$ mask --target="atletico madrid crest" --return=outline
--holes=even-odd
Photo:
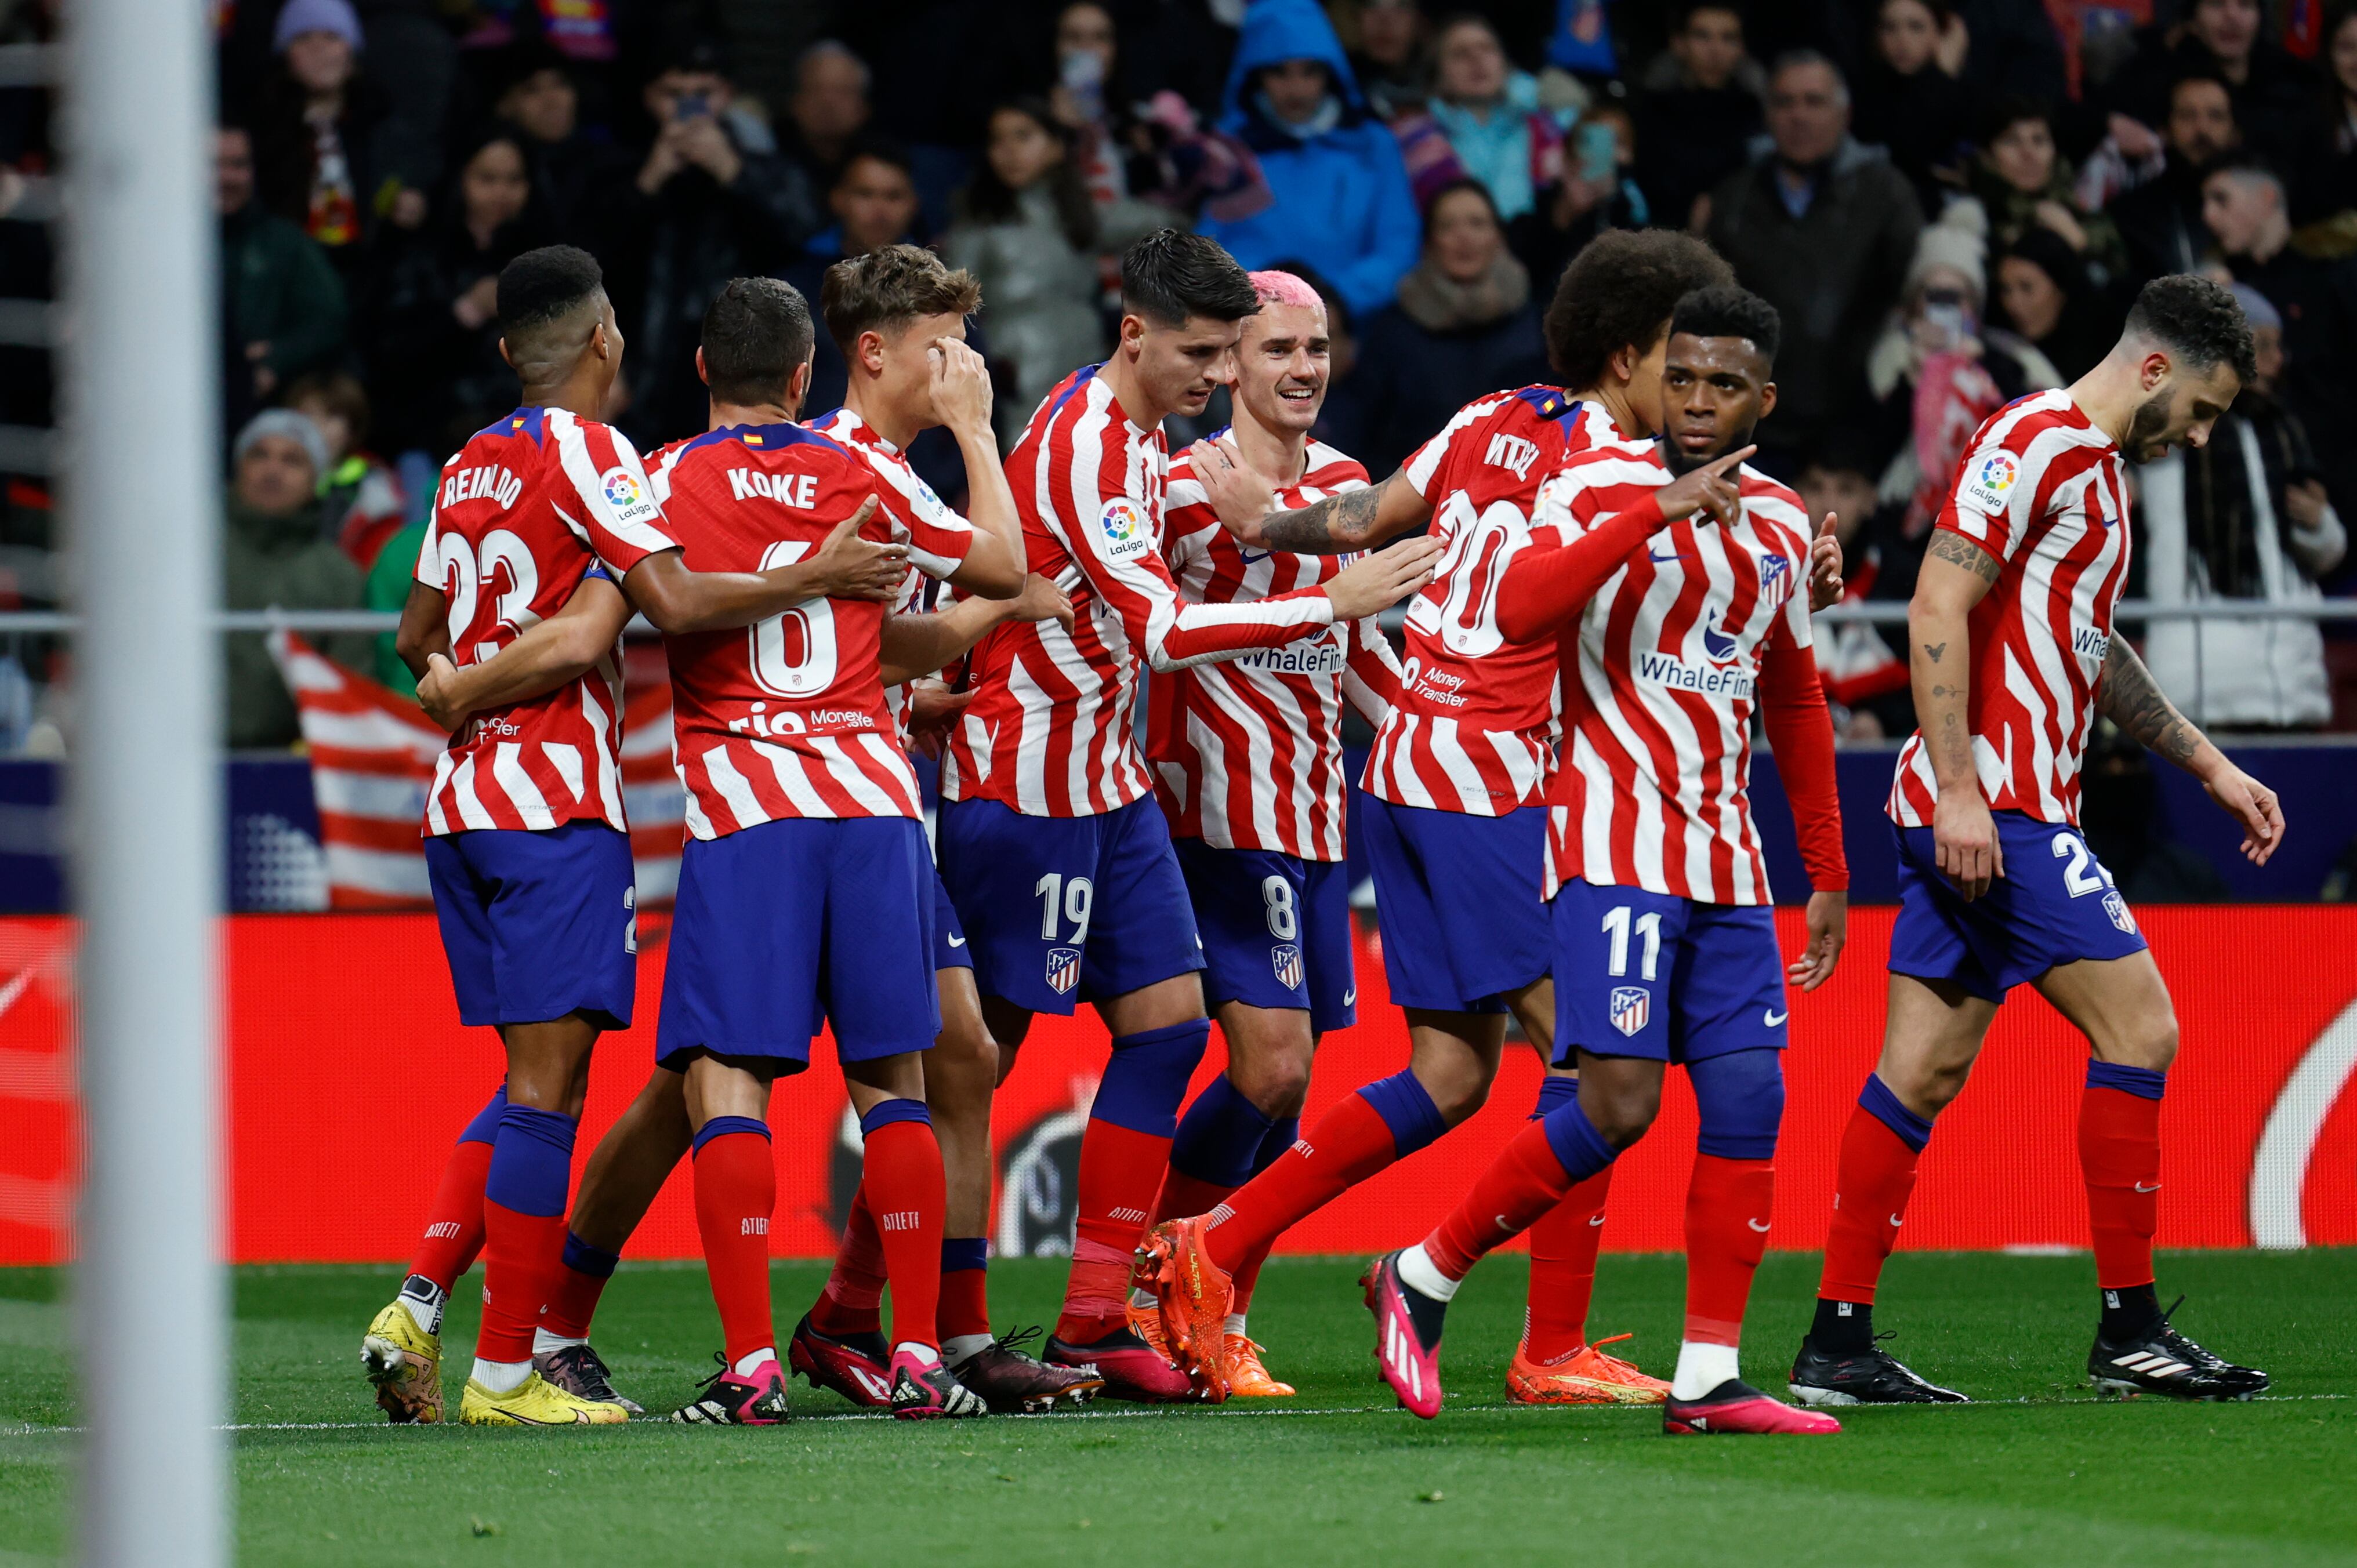
[[[1046,961],[1046,984],[1060,995],[1070,993],[1077,984],[1080,976],[1082,955],[1079,950],[1059,946],[1049,950]]]
[[[1624,986],[1613,988],[1609,999],[1609,1019],[1613,1026],[1626,1036],[1633,1036],[1645,1028],[1650,1017],[1650,992],[1642,987]]]
[[[1272,959],[1275,977],[1279,986],[1287,990],[1297,990],[1302,984],[1303,972],[1300,950],[1294,944],[1278,944],[1272,948]]]

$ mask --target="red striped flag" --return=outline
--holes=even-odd
[[[426,794],[448,736],[415,706],[382,684],[328,660],[290,631],[272,635],[270,650],[296,703],[310,762],[331,908],[426,908],[432,900],[421,833]],[[641,907],[670,901],[675,893],[683,826],[683,796],[671,761],[671,690],[667,682],[642,685],[625,700],[620,768]]]

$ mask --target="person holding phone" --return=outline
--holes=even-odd
[[[1559,277],[1570,260],[1596,236],[1611,229],[1641,229],[1654,221],[1654,213],[1634,175],[1637,145],[1635,124],[1629,108],[1618,102],[1598,102],[1561,137],[1559,177],[1541,189],[1534,208],[1508,222],[1508,245],[1542,288]]]

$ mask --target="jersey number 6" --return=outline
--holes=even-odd
[[[758,682],[767,691],[780,697],[805,698],[821,694],[834,683],[838,662],[832,600],[819,596],[748,628],[751,669]],[[763,553],[761,570],[791,564],[809,554],[814,546],[808,541],[783,541],[772,544]]]

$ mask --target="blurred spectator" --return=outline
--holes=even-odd
[[[2062,102],[2067,91],[2065,58],[2048,0],[1951,0],[1956,24],[1967,41],[1962,79],[1978,102],[2010,95],[2054,104]],[[2115,4],[2136,5],[2139,0],[2115,0]]]
[[[317,481],[327,466],[328,449],[319,431],[304,415],[282,408],[259,414],[239,433],[232,450],[232,479],[225,511],[221,580],[225,609],[358,609],[361,599],[362,572],[323,534]],[[244,633],[224,638],[224,744],[232,748],[284,747],[299,736],[296,710],[267,650],[264,633]],[[323,652],[359,670],[368,668],[371,650],[368,637],[345,634],[308,638]]]
[[[1844,550],[1844,603],[1905,604],[1910,600],[1929,532],[1929,519],[1911,538],[1906,532],[1907,502],[1881,500],[1864,449],[1845,441],[1803,467],[1794,482],[1813,527],[1830,511],[1836,517],[1835,534]],[[1840,739],[1860,744],[1907,736],[1915,726],[1904,624],[1848,623],[1820,632],[1817,658]]]
[[[2107,287],[2126,270],[2126,250],[2115,226],[2104,213],[2083,211],[2076,202],[2072,170],[2058,152],[2051,111],[2028,100],[2000,101],[1988,116],[1983,145],[1970,165],[1970,190],[1985,209],[1992,248],[2009,246],[2031,228],[2043,228],[2060,236],[2082,259],[2097,288]]]
[[[2043,355],[2014,333],[1984,323],[1986,281],[1983,244],[1973,209],[1964,206],[1921,233],[1898,309],[1875,343],[1867,363],[1867,390],[1874,400],[1876,438],[1882,450],[1894,454],[1878,489],[1886,499],[1914,498],[1918,512],[1935,517],[1973,434],[1987,417],[2014,398],[2060,384],[2061,377]]]
[[[591,136],[580,124],[580,96],[573,68],[551,51],[522,59],[520,71],[501,89],[496,102],[497,116],[519,134],[527,162],[533,193],[552,242],[572,243],[602,254],[614,241],[612,212],[635,169],[630,158],[607,138]]]
[[[1760,96],[1742,77],[1750,64],[1745,50],[1742,16],[1735,5],[1706,2],[1685,5],[1674,18],[1665,62],[1673,67],[1665,81],[1637,94],[1633,112],[1637,179],[1658,222],[1700,229],[1695,209],[1699,199],[1745,164],[1747,145],[1762,124]]]
[[[795,71],[796,90],[787,104],[787,121],[777,137],[781,155],[800,169],[812,193],[832,189],[856,139],[870,119],[870,68],[846,44],[829,38],[810,46],[798,59]]]
[[[1223,99],[1221,127],[1240,136],[1256,156],[1275,202],[1254,217],[1235,220],[1206,212],[1201,231],[1225,246],[1246,268],[1262,268],[1285,256],[1305,261],[1326,277],[1353,311],[1362,316],[1389,303],[1402,275],[1415,263],[1418,222],[1398,144],[1387,127],[1371,116],[1331,27],[1313,0],[1260,0],[1247,9]]]
[[[2322,597],[2315,581],[2336,567],[2347,553],[2347,532],[2330,500],[2306,429],[2275,395],[2285,361],[2283,317],[2258,292],[2240,285],[2234,290],[2252,326],[2259,375],[2239,394],[2201,448],[2174,451],[2140,471],[2137,564],[2144,574],[2144,596],[2164,604],[2244,600],[2274,604],[2314,603]],[[2151,623],[2144,651],[2158,681],[2190,719],[2206,725],[2267,727],[2320,726],[2331,718],[2331,702],[2320,628],[2311,619],[2162,619]]]
[[[1510,222],[1534,209],[1537,191],[1557,182],[1562,173],[1562,126],[1540,107],[1538,82],[1528,73],[1512,69],[1495,28],[1482,17],[1464,15],[1446,23],[1436,37],[1433,91],[1425,108],[1441,128],[1465,174],[1483,183],[1502,219]]]
[[[456,164],[454,176],[424,229],[391,239],[370,285],[369,356],[377,382],[383,435],[394,452],[420,448],[437,457],[457,449],[470,435],[515,405],[517,381],[500,352],[496,294],[499,272],[515,256],[547,241],[536,213],[532,212],[527,158],[518,134],[497,128],[484,134]]]
[[[817,224],[815,197],[801,171],[779,154],[768,127],[751,109],[737,102],[712,43],[691,41],[641,95],[655,132],[623,208],[628,296],[631,307],[625,369],[630,403],[620,422],[642,446],[703,428],[709,401],[693,363],[705,311],[731,277],[778,272]],[[798,106],[810,95],[812,77],[806,70]],[[808,146],[812,121],[795,121]]]
[[[2204,217],[2234,278],[2267,299],[2286,325],[2283,397],[2308,430],[2330,433],[2321,465],[2336,503],[2347,516],[2357,513],[2357,453],[2345,436],[2357,426],[2357,385],[2352,385],[2347,369],[2357,360],[2357,260],[2308,255],[2293,245],[2282,181],[2270,169],[2252,164],[2232,164],[2214,170],[2204,183]]]
[[[364,571],[372,565],[387,539],[404,525],[406,501],[395,473],[366,446],[371,412],[362,383],[348,373],[337,371],[307,375],[290,387],[285,406],[307,418],[319,431],[326,449],[325,468],[318,483],[323,532]]]
[[[226,371],[236,383],[227,402],[231,408],[270,399],[284,381],[332,360],[343,346],[346,314],[344,288],[319,246],[291,221],[264,209],[255,198],[255,171],[250,134],[241,127],[221,127],[215,134],[216,206],[221,219],[221,265],[224,288],[224,327],[233,353],[242,361]]]
[[[915,242],[920,204],[907,155],[896,146],[873,141],[864,143],[846,158],[827,202],[835,222],[807,242],[800,257],[783,273],[817,311],[826,271],[837,261],[864,255],[902,241]],[[812,415],[840,406],[847,383],[847,367],[822,321],[816,332],[812,376],[803,408]]]
[[[990,357],[998,388],[994,413],[1003,446],[1012,446],[1041,398],[1071,370],[1103,358],[1105,343],[1098,257],[1119,252],[1135,239],[1168,222],[1164,209],[1136,201],[1093,202],[1070,156],[1065,133],[1042,100],[1018,98],[992,113],[984,163],[961,198],[959,217],[943,241],[942,251],[952,265],[971,271],[981,283]]]
[[[386,539],[367,572],[361,597],[365,609],[397,613],[404,608],[427,529],[423,520],[402,526]],[[374,637],[370,661],[354,669],[364,669],[388,689],[414,702],[416,679],[396,650],[396,633],[389,631]]]
[[[2214,76],[2190,76],[2175,83],[2168,90],[2163,134],[2165,160],[2162,175],[2119,196],[2107,209],[2125,243],[2132,287],[2158,275],[2196,270],[2210,246],[2202,218],[2201,177],[2208,166],[2240,143],[2231,97],[2223,81]]]
[[[2077,381],[2103,359],[2116,338],[2122,314],[2093,286],[2083,262],[2061,235],[2041,226],[2028,230],[1999,255],[1994,285],[1997,312],[2007,326],[2047,358],[2064,384]]]
[[[1882,0],[1876,10],[1869,51],[1857,79],[1854,126],[1861,141],[1885,145],[1894,165],[1912,182],[1926,218],[1935,218],[1960,179],[1965,147],[1975,131],[1978,97],[1962,80],[1969,40],[1964,25],[1947,0]]]
[[[1542,297],[1550,297],[1566,266],[1586,243],[1609,228],[1642,228],[1652,220],[1651,208],[1633,175],[1635,154],[1633,119],[1626,107],[1609,100],[1593,104],[1566,136],[1560,178],[1539,192],[1537,207],[1508,224],[1509,242]]]
[[[1355,453],[1372,473],[1387,473],[1469,401],[1484,392],[1542,381],[1547,371],[1529,274],[1506,248],[1503,228],[1485,187],[1469,177],[1443,188],[1426,209],[1422,260],[1400,282],[1397,305],[1369,317],[1360,338],[1357,397],[1363,450]]]
[[[389,209],[399,188],[379,189],[381,134],[391,107],[380,88],[357,71],[363,35],[350,0],[287,0],[276,18],[273,37],[277,63],[260,93],[253,123],[258,187],[264,205],[299,225],[349,279],[357,275],[381,204]],[[409,220],[421,216],[413,201],[403,211]]]
[[[1371,110],[1387,123],[1424,106],[1429,81],[1423,61],[1427,21],[1417,0],[1364,0],[1358,10],[1358,48],[1348,58]]]
[[[1075,0],[1057,15],[1054,40],[1057,78],[1048,98],[1053,112],[1069,133],[1072,159],[1093,199],[1115,200],[1128,194],[1125,167],[1114,127],[1117,54],[1115,27],[1112,14],[1095,0]]]
[[[2215,866],[2199,852],[2169,837],[2149,752],[2106,719],[2095,722],[2082,770],[2080,820],[2087,843],[2123,897],[2137,905],[2228,901],[2233,892]]]
[[[1188,217],[1206,199],[1216,216],[1243,219],[1265,209],[1269,197],[1252,151],[1234,136],[1203,126],[1194,109],[1177,92],[1165,88],[1142,102],[1127,84],[1133,76],[1118,48],[1113,16],[1094,0],[1076,0],[1060,12],[1055,27],[1059,79],[1049,94],[1049,105],[1070,134],[1074,157],[1093,199],[1110,202],[1128,196],[1155,201]]]
[[[1893,306],[1912,262],[1922,220],[1910,186],[1878,149],[1864,147],[1848,134],[1848,96],[1838,70],[1822,56],[1803,52],[1785,56],[1771,73],[1767,113],[1771,146],[1708,195],[1707,238],[1734,266],[1741,282],[1779,309],[1788,332],[1776,368],[1781,398],[1772,422],[1763,432],[1761,467],[1791,473],[1832,424],[1863,371],[1867,347]]]
[[[2293,192],[2293,219],[2298,225],[2336,219],[2346,232],[2357,236],[2357,216],[2339,216],[2357,213],[2357,0],[2337,0],[2329,15],[2319,63],[2327,74],[2319,133],[2309,138]]]
[[[2244,145],[2281,167],[2291,167],[2300,156],[2302,140],[2313,124],[2315,91],[2309,69],[2266,35],[2266,20],[2260,0],[2193,0],[2179,27],[2149,28],[2139,37],[2137,51],[2109,85],[2115,106],[2156,124],[2166,112],[2171,85],[2188,75],[2213,76],[2231,91],[2233,120],[2240,127]]]

